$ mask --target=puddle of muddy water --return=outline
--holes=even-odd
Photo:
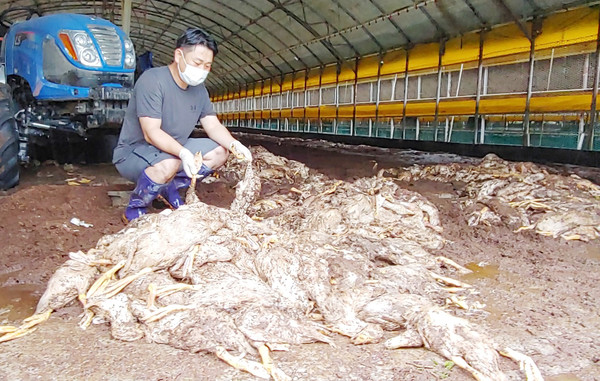
[[[510,310],[510,306],[506,304],[506,300],[498,295],[509,293],[521,294],[521,298],[538,298],[543,290],[538,287],[528,287],[522,288],[522,280],[517,274],[507,271],[499,269],[499,265],[483,263],[470,262],[464,266],[473,272],[460,276],[460,280],[477,287],[484,282],[487,290],[493,290],[491,293],[487,292],[482,292],[479,297],[481,302],[486,306],[482,309],[487,313],[486,319],[493,326],[500,326],[500,322],[505,314]]]
[[[12,285],[8,286],[0,286],[0,324],[10,322],[17,322],[32,315],[40,297],[38,290],[39,287],[32,285]],[[0,284],[2,284],[5,279],[0,278]]]
[[[33,314],[39,298],[39,297],[35,292],[37,287],[23,285],[21,286],[0,287],[0,314],[0,322],[5,320],[13,322],[21,320],[30,316]]]
[[[478,264],[474,262],[470,262],[465,265],[466,268],[472,271],[472,273],[467,274],[462,277],[464,281],[468,282],[470,280],[486,278],[492,279],[496,279],[500,273],[499,266],[497,265],[493,265],[485,264],[487,265]]]

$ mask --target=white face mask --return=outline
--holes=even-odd
[[[191,86],[195,86],[199,85],[204,82],[207,77],[209,71],[201,68],[192,66],[187,63],[183,55],[183,52],[180,51],[184,62],[186,66],[185,70],[182,72],[178,64],[177,66],[181,79],[186,83]]]

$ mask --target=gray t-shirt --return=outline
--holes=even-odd
[[[132,97],[129,102],[117,145],[113,155],[113,163],[118,163],[122,161],[139,145],[148,144],[145,140],[139,121],[139,117],[148,117],[162,120],[161,129],[183,145],[188,139],[200,119],[208,115],[216,115],[204,84],[196,86],[188,86],[185,90],[179,87],[173,78],[168,67],[164,66],[147,70],[140,77],[135,85]]]

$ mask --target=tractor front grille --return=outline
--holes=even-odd
[[[100,26],[96,25],[89,25],[88,27],[97,41],[100,48],[102,57],[108,66],[121,66],[122,62],[122,48],[121,41],[115,29],[111,27]]]

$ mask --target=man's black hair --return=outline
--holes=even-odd
[[[194,27],[192,28],[188,28],[178,39],[176,43],[176,49],[181,48],[192,47],[198,45],[204,46],[211,50],[214,56],[216,56],[218,52],[217,44],[213,38],[207,33],[203,30],[199,28]]]

